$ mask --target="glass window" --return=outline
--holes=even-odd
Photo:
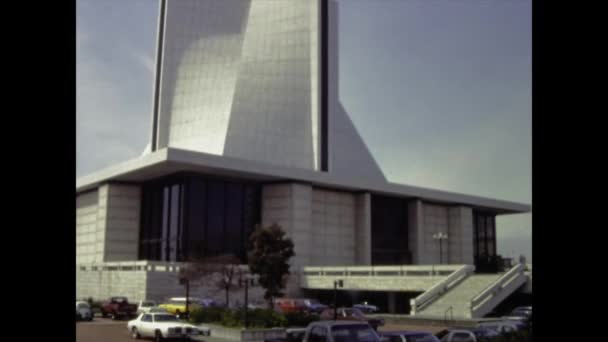
[[[369,325],[345,325],[343,326],[333,326],[331,329],[333,338],[335,342],[375,342],[379,340],[376,334]]]
[[[454,342],[475,342],[474,338],[468,333],[463,333],[465,332],[461,333],[455,333],[452,338],[451,341]]]
[[[195,258],[228,253],[233,254],[246,262],[246,243],[248,237],[260,220],[260,201],[261,193],[259,185],[251,183],[227,182],[217,179],[208,179],[204,176],[188,175],[175,175],[143,185],[139,259],[154,260],[183,261],[190,257]]]
[[[208,207],[207,216],[207,240],[206,247],[208,255],[217,255],[225,251],[224,245],[224,224],[225,216],[224,183],[222,182],[215,181],[207,183],[207,203]]]
[[[152,322],[152,318],[151,315],[146,314],[142,317],[141,321],[146,322]]]
[[[325,342],[326,340],[326,328],[322,327],[316,327],[311,331],[310,342]]]

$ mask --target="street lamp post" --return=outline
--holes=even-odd
[[[338,280],[334,281],[334,321],[337,320],[337,308],[338,310],[337,303],[337,289],[338,287],[342,288],[343,286],[343,280]]]
[[[250,281],[252,286],[253,285],[254,277],[251,275],[246,275],[242,278],[238,280],[241,286],[243,285],[245,286],[244,297],[244,325],[246,329],[248,326],[248,288]]]
[[[442,264],[442,241],[448,239],[448,237],[447,233],[439,232],[434,234],[433,235],[433,239],[439,241],[440,253],[440,264]]]

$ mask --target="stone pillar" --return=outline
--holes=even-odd
[[[371,265],[372,260],[371,255],[371,251],[372,247],[371,242],[371,197],[370,193],[356,195],[356,237],[355,244],[356,252],[355,256],[357,265]]]

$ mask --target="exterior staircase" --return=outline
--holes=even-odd
[[[421,316],[440,317],[444,317],[447,312],[457,318],[470,318],[470,308],[469,304],[474,297],[481,292],[492,283],[499,279],[504,274],[493,274],[489,275],[470,275],[455,287],[451,290],[444,294],[416,314]],[[452,313],[448,312],[450,307],[452,307]]]
[[[489,274],[473,274],[469,272],[451,285],[439,284],[433,288],[434,293],[424,293],[412,301],[412,315],[437,318],[450,319],[457,318],[466,319],[483,317],[501,302],[528,282],[530,275],[525,272],[526,267],[522,264],[518,264],[505,273]]]

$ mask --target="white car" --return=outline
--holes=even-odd
[[[127,327],[133,338],[138,339],[144,337],[152,337],[156,341],[161,341],[168,338],[189,338],[198,335],[210,335],[210,329],[207,327],[197,327],[179,320],[175,315],[164,313],[142,313],[135,319],[128,322]]]
[[[76,319],[79,320],[86,320],[90,321],[93,320],[93,313],[90,306],[87,302],[81,301],[76,301]]]
[[[157,303],[153,301],[147,300],[143,300],[138,303],[137,315],[138,314],[145,313],[149,313],[151,308],[157,306]]]

